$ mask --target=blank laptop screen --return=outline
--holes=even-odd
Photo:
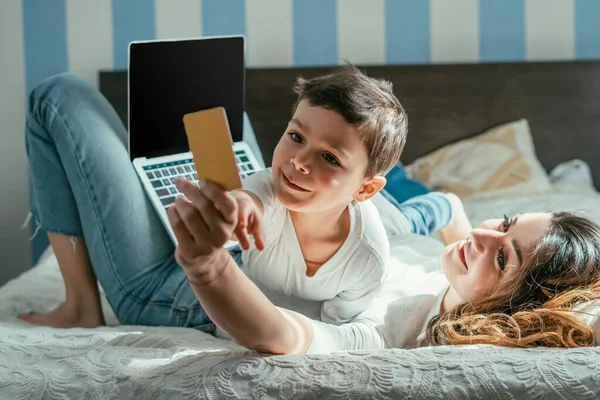
[[[225,107],[233,141],[242,141],[244,89],[244,38],[240,37],[211,38],[175,41],[131,43],[129,49],[129,144],[130,156],[132,160],[139,157],[156,157],[189,151],[183,120],[185,114],[219,106]]]

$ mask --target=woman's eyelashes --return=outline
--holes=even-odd
[[[501,271],[504,271],[506,266],[506,260],[507,256],[505,252],[503,247],[500,247],[497,254],[497,264]],[[512,221],[508,216],[504,215],[503,216],[503,220],[500,226],[500,230],[505,233],[507,232],[510,226]]]
[[[503,215],[504,220],[503,221],[501,225],[501,229],[503,233],[507,232],[509,228],[511,223],[511,219],[505,215]]]
[[[501,271],[504,271],[505,269],[506,264],[504,248],[502,246],[498,251],[497,258],[497,262],[499,267]]]

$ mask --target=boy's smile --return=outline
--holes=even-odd
[[[356,127],[350,124],[337,112],[323,107],[313,106],[304,99],[299,104],[284,134],[280,140],[274,152],[272,164],[275,192],[279,200],[291,211],[304,212],[318,212],[349,205],[366,180],[365,174],[368,164],[368,156],[366,147]]]
[[[302,192],[310,192],[309,190],[302,187],[298,185],[293,181],[288,178],[283,171],[281,175],[284,185],[292,190]]]

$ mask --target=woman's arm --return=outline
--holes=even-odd
[[[224,246],[238,225],[238,203],[231,193],[223,190],[217,185],[208,181],[201,190],[187,180],[179,179],[175,181],[179,190],[186,197],[179,197],[167,213],[178,243],[175,253],[175,257],[179,265],[183,268],[194,291],[204,309],[214,322],[241,344],[253,349],[265,352],[284,354],[304,352],[308,347],[312,338],[312,327],[308,319],[294,312],[278,309],[266,297],[245,275],[238,267]]]
[[[237,224],[238,209],[236,201],[230,193],[209,182],[201,190],[186,180],[176,180],[176,186],[186,197],[179,197],[167,213],[178,243],[175,253],[176,261],[184,270],[193,289],[203,308],[215,323],[235,340],[244,346],[264,352],[283,354],[344,350],[382,348],[386,345],[382,324],[385,308],[376,307],[375,317],[366,313],[352,322],[341,326],[336,326],[313,321],[295,312],[275,307],[271,302],[237,266],[229,253],[223,247]]]
[[[244,346],[258,351],[276,354],[287,354],[304,353],[310,345],[312,337],[312,325],[307,317],[291,311],[275,307],[269,300],[240,269],[227,251],[223,249],[220,255],[212,262],[199,263],[192,269],[186,272],[191,285],[203,308],[214,323],[230,335],[235,341]],[[202,270],[216,270],[217,274],[208,274],[217,277],[207,282],[202,277]]]

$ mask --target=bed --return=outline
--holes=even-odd
[[[55,257],[47,250],[36,267],[0,288],[0,398],[368,398],[595,399],[600,397],[600,348],[566,350],[512,350],[490,346],[433,347],[408,350],[397,349],[302,356],[264,356],[192,329],[130,326],[118,326],[107,302],[103,303],[108,327],[64,330],[30,326],[13,317],[22,311],[53,309],[65,296]],[[465,195],[465,207],[473,224],[502,213],[547,210],[574,210],[600,222],[600,157],[595,146],[600,136],[600,62],[561,62],[555,63],[365,67],[369,74],[390,79],[409,114],[410,135],[402,160],[412,174],[430,179],[435,176],[439,184],[448,168],[472,174],[473,165],[456,164],[461,152],[474,150],[472,139],[484,134],[496,138],[508,128],[527,130],[530,140],[515,150],[529,170],[516,193],[499,184],[492,187],[480,186]],[[285,69],[248,69],[246,77],[246,107],[267,164],[288,118],[295,98],[290,86],[298,74],[309,76],[323,72],[329,68],[293,68]],[[126,115],[126,76],[125,72],[101,72],[101,88],[124,119]],[[448,154],[455,154],[454,164],[447,161]],[[439,149],[443,148],[444,162],[440,163]],[[392,253],[400,251],[400,246],[392,245]],[[416,267],[410,274],[423,273]],[[423,248],[422,252],[433,252],[433,248]]]

